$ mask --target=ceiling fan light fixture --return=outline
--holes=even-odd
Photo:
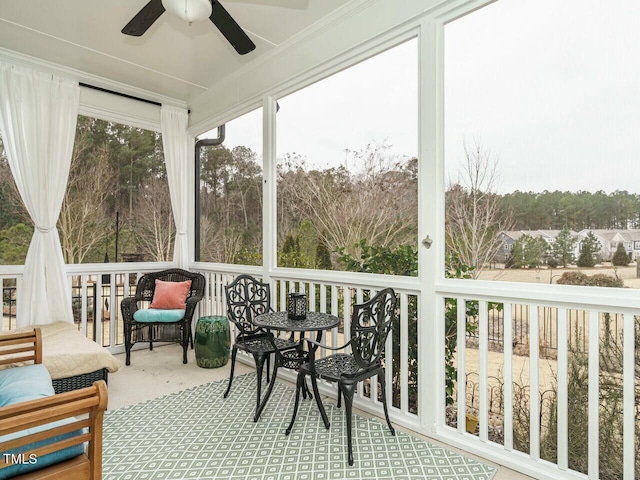
[[[212,6],[210,0],[162,0],[162,4],[168,12],[177,16],[190,23],[195,21],[199,21],[208,19],[212,12]]]

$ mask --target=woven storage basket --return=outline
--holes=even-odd
[[[71,377],[56,379],[52,381],[55,393],[57,394],[91,386],[95,381],[102,380],[107,381],[108,373],[107,369],[101,369],[96,371]]]

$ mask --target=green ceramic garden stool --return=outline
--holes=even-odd
[[[197,365],[204,368],[216,368],[221,367],[227,364],[229,358],[230,346],[230,328],[228,320],[226,316],[205,316],[199,318],[196,325],[195,334],[195,353]]]

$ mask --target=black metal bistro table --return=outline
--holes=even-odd
[[[271,312],[259,315],[253,318],[253,323],[257,326],[269,330],[292,332],[316,332],[316,342],[320,342],[323,330],[329,330],[339,325],[340,319],[336,316],[331,314],[319,312],[307,312],[306,318],[299,320],[290,319],[287,312]],[[280,362],[276,359],[273,372],[268,389],[254,417],[254,421],[257,421],[269,398],[275,383],[278,366],[295,369],[308,360],[308,356],[315,355],[318,346],[315,346],[308,352],[301,350],[302,344],[298,350],[281,352],[275,354],[280,356]],[[316,398],[316,403],[320,401],[316,383],[313,380],[312,384]]]

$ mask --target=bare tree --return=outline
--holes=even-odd
[[[110,165],[107,147],[92,148],[88,130],[84,128],[77,131],[67,186],[57,225],[64,257],[67,263],[81,263],[96,244],[106,238],[110,220],[105,208],[109,197],[117,190],[116,173]],[[11,208],[28,224],[33,223],[24,206],[6,161],[0,161],[0,183],[5,185],[3,202]]]
[[[220,238],[218,238],[219,233],[219,229],[215,228],[215,224],[211,221],[207,215],[200,215],[200,238],[198,239],[200,243],[200,258],[204,261],[224,263],[222,249],[219,248],[220,244]]]
[[[343,167],[305,172],[302,167],[281,177],[279,184],[279,197],[290,197],[290,207],[298,219],[310,218],[320,237],[331,251],[344,246],[348,252],[362,239],[366,239],[370,245],[389,246],[415,240],[417,225],[417,179],[415,173],[415,158],[407,161],[388,154],[388,145],[370,145],[361,152],[355,152],[355,164],[361,166],[360,171],[353,173]],[[294,182],[287,182],[286,175],[296,178]]]
[[[200,237],[201,258],[211,262],[228,263],[232,263],[243,248],[243,231],[237,227],[231,227],[223,223],[218,223],[211,220],[207,215],[201,215],[200,226]]]
[[[86,133],[79,132],[77,137],[67,186],[58,222],[58,228],[60,233],[62,250],[67,263],[82,263],[86,256],[95,245],[107,237],[111,220],[105,207],[109,199],[117,190],[117,180],[116,173],[109,163],[109,155],[106,147],[98,148],[89,163],[83,157],[84,150],[87,148]]]
[[[497,162],[488,149],[484,149],[480,142],[475,142],[471,148],[465,143],[465,164],[457,183],[450,182],[446,195],[446,218],[445,223],[446,245],[448,252],[457,255],[462,263],[475,267],[474,278],[478,277],[500,250],[502,243],[498,236],[499,231],[510,230],[513,224],[511,216],[499,209],[499,198],[496,192],[498,177]]]
[[[147,184],[138,192],[136,205],[134,233],[141,252],[152,261],[170,261],[173,257],[173,243],[175,235],[175,228],[169,191],[166,179],[154,177],[148,180]]]

